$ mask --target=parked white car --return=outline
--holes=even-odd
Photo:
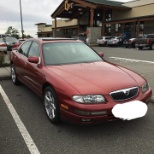
[[[5,36],[5,34],[0,34],[0,38],[4,38]]]
[[[97,39],[97,44],[100,46],[106,46],[107,45],[107,41],[111,40],[113,37],[111,36],[102,36]]]
[[[4,39],[0,39],[0,51],[6,52],[7,50],[7,44],[2,40]]]

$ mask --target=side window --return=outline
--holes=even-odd
[[[39,45],[38,43],[34,42],[33,42],[29,51],[28,57],[33,56],[39,57],[40,56]]]
[[[28,51],[31,44],[31,41],[27,41],[29,42],[26,42],[20,47],[19,52],[20,53],[27,57]]]

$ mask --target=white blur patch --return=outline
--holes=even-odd
[[[148,108],[146,104],[140,101],[136,100],[135,101],[127,102],[128,103],[119,104],[115,105],[112,110],[112,114],[117,118],[119,118],[123,120],[131,120],[135,119],[140,118],[146,115]]]

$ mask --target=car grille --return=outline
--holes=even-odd
[[[110,93],[110,95],[114,101],[122,101],[130,99],[134,97],[138,94],[139,88],[138,87],[134,87],[132,88],[124,89],[116,91]]]

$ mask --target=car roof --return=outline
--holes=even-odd
[[[46,38],[32,38],[27,40],[35,40],[41,42],[50,42],[54,41],[53,42],[65,41],[69,42],[67,41],[74,41],[83,42],[76,38],[60,38],[52,37],[48,37]]]

